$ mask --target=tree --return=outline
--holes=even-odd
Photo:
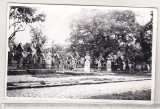
[[[10,41],[10,43],[8,45],[9,48],[8,49],[9,51],[13,51],[14,47],[18,44],[15,42],[15,38],[12,38]]]
[[[139,60],[140,60],[146,63],[151,64],[152,50],[152,44],[153,28],[153,11],[151,11],[151,18],[149,22],[143,26],[140,26],[139,31],[139,36],[137,36],[137,43],[139,43],[141,48],[141,52],[139,54],[139,58],[138,56]]]
[[[138,25],[135,21],[135,13],[131,11],[128,10],[120,11],[115,10],[111,11],[101,11],[96,10],[88,12],[83,11],[84,14],[78,18],[73,20],[71,24],[71,36],[70,40],[71,44],[71,50],[80,52],[81,55],[85,54],[85,51],[90,51],[92,56],[93,57],[97,57],[101,52],[105,58],[109,53],[116,53],[120,50],[126,57],[127,58],[133,58],[128,54],[132,54],[130,52],[135,50],[134,43],[135,45],[135,39],[138,30],[136,29]]]
[[[65,50],[64,47],[65,49],[64,45],[58,44],[57,44],[53,41],[52,40],[51,47],[52,45],[51,50],[52,54],[60,52]]]
[[[35,45],[35,47],[44,47],[44,46],[47,42],[47,37],[43,32],[42,28],[35,27],[31,27],[31,31],[30,32],[32,36],[30,37],[32,37],[31,42],[31,43]]]
[[[37,9],[35,8],[23,6],[10,6],[9,17],[10,21],[9,22],[9,30],[13,31],[9,36],[9,43],[13,37],[14,38],[17,32],[23,31],[25,30],[27,25],[35,22],[44,22],[45,20],[45,15],[44,13],[36,14]]]

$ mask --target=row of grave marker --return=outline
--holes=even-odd
[[[33,48],[35,47],[29,46],[27,49],[27,51],[24,51],[22,44],[20,44],[12,50],[8,52],[8,64],[10,67],[10,69],[15,69],[22,68],[20,69],[29,68],[48,68],[61,69],[59,68],[68,69],[83,68],[84,66],[85,60],[84,58],[79,56],[78,52],[77,54],[74,58],[74,56],[70,54],[63,57],[56,53],[53,55],[49,52],[48,54],[44,54],[41,48],[42,47]],[[114,59],[112,55],[109,54],[106,58],[105,60],[101,54],[100,55],[96,60],[95,62],[90,62],[93,63],[93,67],[99,70],[103,70],[102,69],[109,71],[116,70],[130,70],[132,69],[132,65],[130,61],[131,60],[128,60],[124,61],[120,56],[116,59]],[[141,69],[145,66],[137,65],[137,69]],[[149,65],[145,65],[146,68],[144,69],[150,70],[150,66]]]

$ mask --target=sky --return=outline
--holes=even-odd
[[[73,19],[77,15],[81,12],[81,9],[85,7],[85,8],[90,9],[96,8],[103,9],[114,9],[110,7],[104,7],[86,6],[78,6],[60,5],[29,5],[32,6],[37,6],[41,8],[38,8],[38,12],[36,13],[40,13],[42,12],[46,14],[46,18],[45,22],[41,23],[36,23],[31,25],[41,27],[43,28],[44,34],[46,34],[48,39],[48,44],[47,42],[46,46],[51,46],[51,42],[54,40],[55,43],[64,44],[64,45],[69,43],[65,40],[70,37],[70,33],[69,24]],[[147,23],[150,19],[151,18],[150,13],[150,9],[136,8],[133,10],[132,8],[128,8],[132,10],[136,13],[137,16],[136,19],[139,24],[143,25]],[[16,42],[19,43],[25,44],[27,42],[31,42],[31,38],[30,29],[28,26],[25,31],[19,32],[16,35]],[[118,10],[124,10],[124,8],[118,8]],[[24,37],[25,34],[25,39]]]

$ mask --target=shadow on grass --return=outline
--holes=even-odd
[[[87,99],[106,99],[121,100],[151,100],[151,90],[149,89],[150,90],[146,90],[138,91],[134,92],[130,91],[122,93],[117,93],[109,94],[105,95],[93,96]]]

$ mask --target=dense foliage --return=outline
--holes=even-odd
[[[9,17],[9,30],[12,31],[10,35],[9,36],[9,45],[12,45],[13,40],[16,35],[16,33],[21,32],[19,31],[24,31],[26,28],[26,26],[32,23],[37,22],[44,22],[45,20],[45,15],[44,13],[36,14],[37,9],[35,8],[28,7],[22,6],[10,6]]]
[[[141,25],[137,23],[135,13],[129,10],[121,11],[122,10],[116,11],[118,10],[106,11],[107,12],[95,10],[93,11],[89,11],[83,10],[82,14],[78,17],[73,20],[70,27],[72,31],[71,34],[70,43],[71,41],[71,46],[70,50],[73,51],[78,51],[81,55],[85,55],[85,51],[90,51],[91,54],[93,58],[94,58],[98,57],[100,53],[102,53],[104,58],[109,54],[117,54],[117,52],[121,52],[125,58],[126,59],[130,59],[131,61],[137,63],[146,62],[148,63],[150,59],[152,54],[151,50],[152,46],[152,18],[146,25],[142,26]]]

